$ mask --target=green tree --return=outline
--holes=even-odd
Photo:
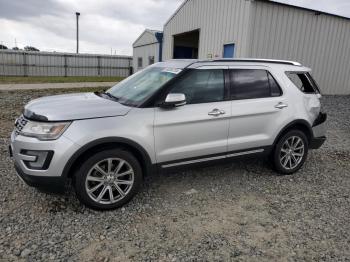
[[[40,50],[34,47],[30,46],[28,46],[24,47],[24,50],[27,51],[40,51]]]

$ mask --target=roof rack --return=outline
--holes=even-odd
[[[249,59],[244,58],[240,59],[224,59],[220,58],[222,59],[217,59],[209,60],[207,61],[222,62],[254,62],[267,63],[271,63],[282,64],[298,66],[303,66],[298,62],[290,61],[286,60],[282,60],[266,59]]]

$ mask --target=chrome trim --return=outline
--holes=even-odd
[[[302,66],[302,64],[298,62],[294,61],[286,60],[266,59],[247,58],[239,58],[234,59],[228,58],[229,59],[221,58],[220,59],[216,59],[208,60],[206,61],[211,61],[215,62],[219,61],[236,62],[251,62],[272,63],[276,63],[287,64],[297,66]]]
[[[282,102],[279,102],[276,106],[275,104],[275,108],[280,109],[282,109],[288,107],[288,105]]]
[[[264,149],[256,149],[258,150],[253,150],[236,153],[225,155],[213,157],[203,158],[202,159],[190,160],[176,163],[163,165],[160,167],[165,168],[177,166],[186,165],[196,163],[204,162],[209,161],[216,160],[233,157],[238,156],[251,154],[255,153],[259,153],[264,151]]]
[[[223,110],[220,110],[216,108],[214,109],[210,112],[209,111],[208,115],[213,116],[217,116],[227,113]]]
[[[37,160],[37,156],[28,155],[22,154],[18,154],[18,156],[19,156],[21,160],[25,161],[36,162]]]
[[[231,157],[239,156],[244,155],[256,153],[259,153],[264,152],[264,149],[256,149],[258,150],[254,150],[242,152],[230,154],[227,155],[228,158]]]

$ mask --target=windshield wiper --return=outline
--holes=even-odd
[[[108,92],[105,92],[101,93],[111,98],[116,101],[117,101],[121,98],[115,96]]]

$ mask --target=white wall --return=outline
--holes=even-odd
[[[350,94],[350,19],[346,19],[324,14],[315,15],[315,12],[276,4],[256,1],[252,10],[252,29],[250,33],[249,57],[285,59],[299,61],[304,65],[312,68],[314,76],[324,94]]]
[[[156,44],[150,44],[138,47],[134,47],[133,50],[133,64],[134,72],[136,72],[148,66],[149,64],[149,56],[154,56],[155,58],[155,63],[159,61],[159,52],[160,44],[158,43],[154,43]],[[138,57],[142,57],[143,59],[143,66],[142,68],[138,68]]]
[[[148,66],[149,64],[149,58],[150,56],[154,56],[154,61],[155,63],[159,61],[159,51],[160,45],[156,37],[155,36],[156,31],[154,31],[146,29],[133,44],[133,63],[132,61],[134,72],[136,72]],[[142,56],[143,66],[139,68],[138,65],[138,58]]]
[[[164,37],[163,60],[171,59],[173,56],[173,35],[195,30],[200,28],[200,34],[198,55],[200,59],[206,59],[210,53],[214,58],[215,56],[222,57],[224,44],[235,43],[235,57],[244,57],[247,52],[248,25],[250,21],[250,8],[251,2],[244,0],[188,0],[168,22],[164,27]]]

